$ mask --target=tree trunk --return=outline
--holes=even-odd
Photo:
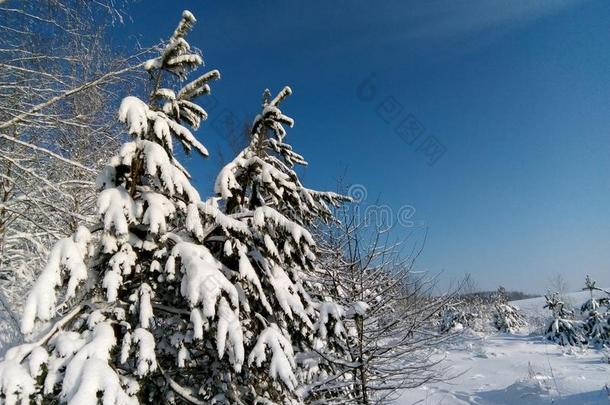
[[[367,386],[367,377],[365,364],[364,357],[364,321],[363,317],[359,315],[356,319],[358,338],[358,357],[359,365],[358,369],[359,379],[360,392],[362,399],[362,404],[368,405],[369,403],[368,393]]]

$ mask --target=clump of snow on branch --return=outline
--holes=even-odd
[[[105,322],[97,325],[93,331],[91,339],[74,355],[67,366],[63,380],[60,398],[70,404],[90,404],[97,403],[96,396],[101,393],[102,402],[112,404],[138,404],[137,399],[128,395],[124,390],[117,374],[109,365],[110,353],[116,344],[116,340],[113,329],[110,323]]]
[[[148,375],[148,374],[157,370],[157,364],[155,352],[155,343],[153,335],[145,329],[141,328],[137,328],[131,337],[131,342],[138,345],[137,356],[137,375],[142,377]]]
[[[248,360],[249,365],[254,363],[258,368],[262,366],[263,362],[270,361],[269,369],[270,375],[274,378],[278,378],[291,390],[295,388],[297,384],[296,378],[292,370],[296,367],[294,357],[294,355],[291,342],[284,336],[276,325],[272,324],[263,331],[259,336],[256,344],[250,353]],[[269,351],[272,359],[268,360],[267,354]]]
[[[87,268],[85,261],[89,253],[88,244],[91,238],[89,231],[81,226],[73,236],[58,241],[50,253],[47,264],[32,289],[25,304],[22,318],[21,329],[23,333],[29,333],[33,331],[35,319],[45,321],[52,318],[56,303],[56,287],[61,286],[64,279],[68,279],[65,296],[66,300],[73,297],[79,284],[87,278]]]
[[[222,292],[229,297],[231,304],[237,307],[238,303],[238,294],[235,287],[225,276],[221,271],[223,266],[205,247],[186,242],[181,242],[174,247],[167,261],[166,271],[171,279],[175,274],[175,261],[180,258],[181,270],[184,275],[181,282],[181,293],[188,301],[191,307],[202,305],[204,317],[214,317],[216,313],[216,306]]]
[[[114,302],[117,298],[117,293],[119,288],[122,284],[123,276],[131,274],[133,268],[136,264],[137,256],[129,244],[125,243],[117,253],[115,253],[109,261],[110,269],[105,274],[101,285],[106,289],[107,302]]]

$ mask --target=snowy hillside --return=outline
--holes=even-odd
[[[548,316],[548,311],[543,308],[546,299],[542,296],[539,297],[516,301],[511,302],[523,311],[528,318],[537,317],[544,317]],[[578,307],[589,298],[589,291],[580,291],[578,292],[574,292],[567,294],[564,298],[566,302],[569,306]],[[601,297],[606,294],[602,292],[594,292],[594,297]],[[607,287],[605,290],[609,290]]]
[[[447,357],[442,367],[456,378],[446,382],[431,384],[404,393],[397,403],[402,405],[413,404],[522,404],[561,404],[570,405],[593,404],[609,404],[610,367],[603,351],[591,349],[565,348],[543,340],[537,327],[548,317],[550,311],[543,309],[544,297],[511,302],[522,310],[531,325],[530,332],[517,335],[502,334],[482,336],[468,331],[440,354]],[[588,298],[589,292],[577,292],[566,295],[566,301],[579,306]]]

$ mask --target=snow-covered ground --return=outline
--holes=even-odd
[[[517,335],[501,334],[482,336],[467,331],[453,344],[445,349],[446,360],[442,367],[447,373],[457,377],[444,383],[436,383],[405,392],[397,402],[401,405],[414,404],[513,404],[523,405],[552,403],[565,405],[610,404],[610,364],[604,361],[604,353],[598,350],[574,348],[564,348],[544,341],[537,329],[548,315],[548,310],[543,309],[544,297],[514,302],[534,325],[530,331]],[[568,294],[567,300],[578,306],[588,298],[588,292]]]
[[[541,338],[539,329],[548,315],[548,310],[543,309],[544,297],[530,299],[513,302],[526,316],[531,325],[530,330],[518,335],[498,334],[486,336],[466,331],[439,355],[447,357],[440,367],[448,374],[456,377],[443,383],[435,383],[404,392],[396,403],[400,405],[417,404],[427,405],[494,404],[514,404],[523,405],[546,404],[574,405],[597,404],[610,405],[609,393],[610,387],[610,364],[604,361],[605,352],[582,348],[565,348],[546,342]],[[15,340],[17,332],[10,327],[10,321],[0,317],[0,357],[5,350],[7,343]],[[588,292],[568,294],[567,300],[578,306],[588,298]]]

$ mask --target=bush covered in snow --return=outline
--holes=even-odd
[[[451,304],[447,304],[442,309],[439,314],[439,329],[441,333],[446,333],[452,331],[459,331],[464,329],[474,318],[473,316],[465,312],[457,306]]]

